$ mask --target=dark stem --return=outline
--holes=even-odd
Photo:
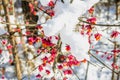
[[[111,80],[114,80],[115,76],[115,73],[114,75],[115,68],[113,67],[112,73],[112,75]],[[114,65],[116,62],[116,52],[114,52],[113,62],[113,66],[115,66]],[[115,51],[117,47],[117,43],[115,42],[114,42],[114,49]]]
[[[115,0],[116,12],[116,20],[118,20],[118,2],[119,1]]]
[[[117,76],[117,80],[119,80],[120,76],[120,71],[119,71]]]
[[[87,62],[87,67],[85,76],[85,80],[87,80],[87,78],[89,67],[89,62]]]

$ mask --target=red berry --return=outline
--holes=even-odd
[[[72,70],[67,70],[63,71],[66,76],[68,73],[68,75],[72,74]]]
[[[97,41],[100,40],[100,39],[102,35],[100,33],[96,33],[94,36]]]
[[[51,1],[47,4],[49,5],[47,6],[54,7],[54,2],[52,1]]]
[[[70,45],[67,45],[66,47],[66,51],[70,51],[71,49]]]
[[[43,66],[39,65],[38,70],[41,71],[43,70]]]
[[[63,80],[67,80],[69,78],[65,77],[64,76]]]
[[[63,69],[63,66],[62,65],[58,65],[58,69]]]
[[[47,69],[46,72],[49,76],[50,72],[49,69],[48,71]]]
[[[37,77],[35,78],[41,78],[41,75],[39,74],[35,76]]]
[[[2,49],[0,49],[0,55],[2,53]]]
[[[120,33],[120,32],[116,31],[113,31],[111,35],[111,38],[116,38]]]

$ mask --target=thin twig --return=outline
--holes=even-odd
[[[81,80],[79,77],[72,68],[72,67],[69,66],[71,70],[72,70],[74,74],[78,79],[79,80]]]
[[[85,76],[85,80],[87,80],[88,73],[89,67],[89,62],[87,62],[87,67]]]
[[[88,54],[92,56],[93,57],[103,65],[110,70],[117,74],[119,73],[115,71],[114,71],[108,66],[95,56],[89,51],[88,50]]]
[[[98,23],[94,24],[90,23],[86,21],[79,19],[79,21],[80,21],[87,24],[98,26],[107,27],[105,26],[114,27],[120,27],[119,23],[118,25],[116,24],[117,25],[113,24],[114,25],[108,24],[96,24]]]

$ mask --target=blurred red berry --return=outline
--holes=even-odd
[[[2,53],[2,49],[0,49],[0,55]]]
[[[110,55],[108,57],[107,55],[107,60],[109,60],[114,56]]]
[[[88,22],[92,24],[95,24],[96,23],[96,19],[97,18],[93,17],[89,19],[87,19],[87,23]]]
[[[48,71],[47,69],[46,72],[49,76],[50,72],[49,69]]]
[[[47,10],[46,12],[52,17],[56,14],[55,13],[53,10]]]
[[[43,70],[43,66],[41,65],[39,65],[38,70],[41,71]]]
[[[94,7],[92,7],[87,11],[91,14],[94,12]]]
[[[37,76],[36,74],[36,78],[40,79],[42,77],[39,73]]]
[[[58,65],[58,69],[63,69],[63,66],[62,65]]]
[[[94,33],[94,36],[97,41],[100,40],[100,39],[102,35],[100,33],[96,33],[95,35]]]
[[[116,31],[113,31],[111,35],[111,38],[116,38],[120,33],[120,32]]]
[[[47,6],[54,7],[54,5],[55,5],[53,1],[51,1],[47,4],[49,5]]]
[[[65,75],[69,75],[72,74],[72,70],[65,70],[63,71]]]
[[[88,60],[85,59],[81,60],[81,62],[86,63],[87,61]]]
[[[64,76],[63,80],[67,80],[69,78],[65,77]]]
[[[66,47],[66,51],[70,51],[71,49],[70,45],[66,45],[68,46],[64,46]]]
[[[37,25],[36,27],[37,29],[41,29],[44,28],[40,25]]]
[[[13,47],[10,43],[8,46],[7,44],[7,49],[11,49]]]

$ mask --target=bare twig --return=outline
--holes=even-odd
[[[18,80],[21,80],[22,77],[20,65],[20,61],[18,56],[17,53],[16,44],[15,40],[14,35],[9,35],[8,39],[9,39],[11,45],[13,46],[12,51],[14,57],[15,67],[16,72]],[[2,3],[4,10],[6,17],[5,15],[6,23],[10,23],[9,14],[9,12],[7,6],[7,1],[9,0],[2,0]],[[11,28],[9,24],[5,25],[7,26],[8,33],[11,32]]]
[[[71,70],[72,70],[74,74],[78,79],[79,80],[81,80],[79,77],[72,68],[72,67],[69,66]]]
[[[98,23],[94,24],[90,23],[86,21],[79,19],[79,21],[84,23],[97,26],[108,27],[108,26],[111,27],[120,27],[119,23],[118,25],[116,24],[117,25],[113,24],[114,25],[108,24],[96,24]]]
[[[115,72],[114,73],[118,74],[118,72],[114,71],[112,70],[114,69],[112,69],[103,62],[100,60],[89,51],[88,50],[88,54],[92,56],[93,57],[103,65],[108,69],[111,71]]]
[[[87,80],[87,78],[89,67],[89,62],[87,62],[87,67],[85,76],[85,80]]]

